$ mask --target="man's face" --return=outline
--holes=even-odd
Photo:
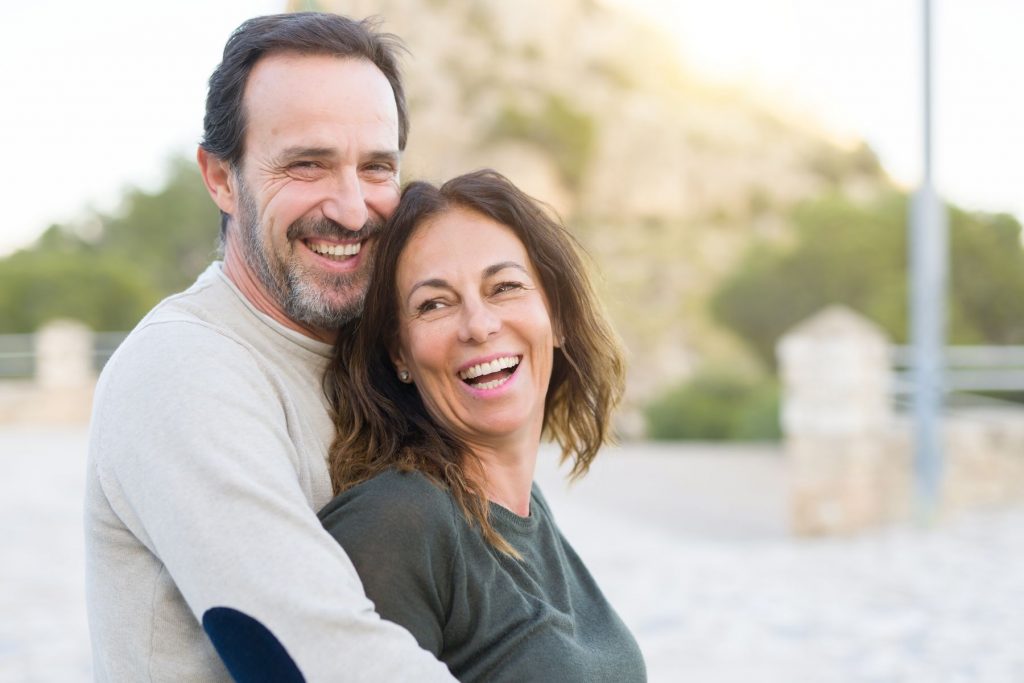
[[[372,262],[373,237],[399,202],[399,161],[397,111],[391,87],[383,74],[367,60],[286,54],[264,58],[252,69],[242,103],[247,117],[243,159],[236,173],[239,206],[228,234],[229,244],[241,252],[245,265],[289,319],[305,325],[331,331],[360,312]]]

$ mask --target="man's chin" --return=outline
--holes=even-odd
[[[324,330],[335,330],[361,314],[365,296],[365,285],[361,283],[350,283],[345,287],[327,289],[320,287],[305,286],[293,289],[285,307],[286,314],[295,321]]]

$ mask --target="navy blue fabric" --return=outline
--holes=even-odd
[[[306,683],[303,675],[280,641],[259,621],[240,611],[225,607],[216,607],[205,611],[202,622],[204,629],[236,683]]]

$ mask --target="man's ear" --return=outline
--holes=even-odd
[[[212,199],[222,212],[231,215],[235,215],[237,206],[237,188],[233,172],[229,163],[199,147],[197,153],[197,160],[204,183]]]

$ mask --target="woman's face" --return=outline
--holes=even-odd
[[[519,437],[539,442],[543,420],[544,402],[551,374],[555,336],[546,298],[525,247],[511,229],[471,210],[456,208],[434,217],[418,227],[399,258],[397,273],[399,348],[392,354],[397,369],[408,371],[432,417],[468,443],[499,446]]]

